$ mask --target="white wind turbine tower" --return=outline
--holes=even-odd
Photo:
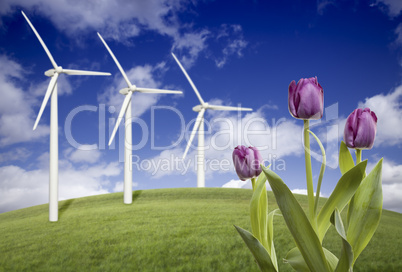
[[[192,111],[199,112],[197,116],[196,120],[183,156],[184,160],[193,140],[195,135],[198,130],[198,146],[197,150],[198,154],[197,159],[197,187],[205,187],[205,174],[204,163],[205,159],[204,148],[204,114],[207,109],[213,110],[232,111],[252,111],[252,108],[246,108],[226,106],[216,105],[211,105],[205,102],[202,98],[196,87],[189,76],[184,68],[179,61],[176,56],[172,52],[172,55],[181,69],[184,74],[195,92],[201,104],[194,107]]]
[[[116,123],[113,131],[110,138],[109,145],[112,143],[118,128],[123,117],[125,114],[125,128],[124,163],[124,204],[132,204],[132,167],[131,163],[132,149],[132,115],[131,98],[134,92],[148,93],[153,94],[182,94],[182,91],[176,91],[156,89],[138,87],[130,82],[126,74],[115,56],[105,41],[99,33],[97,34],[110,54],[116,64],[128,86],[119,91],[122,94],[126,96],[123,103]]]
[[[51,95],[51,105],[50,128],[50,149],[49,154],[50,158],[49,173],[50,176],[49,181],[49,221],[58,221],[58,111],[57,82],[59,75],[63,73],[69,75],[100,75],[104,76],[111,75],[110,73],[97,72],[77,70],[65,69],[57,65],[47,47],[30,21],[23,11],[21,11],[23,15],[44,49],[50,60],[54,68],[46,71],[45,75],[51,78],[49,85],[33,128],[35,130],[42,115],[45,107]]]

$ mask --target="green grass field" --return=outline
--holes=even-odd
[[[0,271],[237,271],[259,271],[251,255],[232,224],[251,230],[249,219],[249,202],[252,194],[251,190],[214,188],[193,188],[189,189],[168,189],[135,191],[133,205],[123,205],[123,193],[118,193],[61,201],[59,205],[59,223],[48,223],[48,205],[42,205],[0,214]],[[402,214],[384,210],[380,225],[372,240],[356,262],[355,271],[402,271]],[[294,247],[294,243],[284,224],[283,218],[278,216],[275,220],[275,242],[279,263],[280,271],[292,271],[289,266],[281,261],[288,250]],[[332,226],[323,245],[339,256],[341,243]],[[269,210],[277,208],[273,194],[269,192]],[[307,202],[307,198],[301,195],[296,197],[305,209]]]

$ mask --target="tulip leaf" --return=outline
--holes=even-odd
[[[367,160],[360,163],[352,168],[343,175],[338,182],[335,188],[326,202],[320,211],[317,218],[318,234],[321,242],[330,226],[330,219],[333,212],[336,208],[341,211],[343,210],[355,193],[359,187],[364,175],[367,162]]]
[[[382,206],[383,202],[381,178],[382,174],[382,164],[383,160],[382,158],[362,182],[356,193],[351,201],[348,215],[349,221],[347,235],[347,239],[353,248],[354,256],[354,262],[370,241],[376,230],[380,221],[382,210]]]
[[[279,212],[279,209],[275,209],[268,214],[268,239],[267,244],[270,246],[268,250],[269,254],[274,265],[277,270],[278,270],[278,267],[276,254],[273,237],[273,223],[274,217],[277,212]]]
[[[250,214],[252,230],[253,235],[263,244],[265,248],[269,251],[269,248],[266,242],[267,242],[268,233],[267,232],[268,224],[267,226],[268,207],[268,203],[266,189],[266,178],[264,174],[260,174],[256,182],[250,204]]]
[[[267,250],[276,269],[278,269],[276,254],[273,241],[273,219],[275,211],[271,212],[268,216],[268,202],[266,186],[266,178],[265,174],[261,173],[258,178],[255,185],[253,195],[250,204],[250,213],[252,229],[253,234]]]
[[[275,267],[272,262],[267,250],[266,249],[251,233],[237,226],[235,226],[236,230],[237,230],[249,249],[253,255],[259,267],[262,272],[275,272],[277,271]]]
[[[263,171],[267,177],[270,184],[278,205],[286,222],[287,226],[293,237],[307,265],[311,271],[316,272],[314,271],[320,272],[331,271],[324,254],[320,241],[317,236],[306,215],[298,202],[290,190],[277,174],[267,168],[262,167]]]
[[[301,272],[310,272],[310,271],[300,252],[300,250],[296,247],[289,251],[284,259],[284,262],[290,264],[294,270]],[[323,248],[325,256],[327,260],[330,267],[331,271],[334,271],[336,267],[338,262],[338,258],[331,252],[325,248]]]
[[[334,226],[339,235],[341,236],[343,245],[342,246],[341,256],[339,260],[338,264],[335,270],[335,272],[353,271],[353,256],[354,256],[352,248],[348,241],[347,241],[345,229],[338,209],[335,209],[335,210],[331,217],[331,222]]]
[[[349,171],[349,170],[355,166],[355,164],[353,160],[353,158],[348,148],[344,142],[342,141],[341,140],[339,155],[339,167],[342,174],[342,175]]]
[[[297,247],[295,247],[289,251],[283,261],[286,263],[290,264],[295,271],[302,272],[310,272],[310,270],[307,265],[300,251]]]

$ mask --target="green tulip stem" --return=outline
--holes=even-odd
[[[362,160],[362,149],[356,149],[356,164],[360,163]],[[363,180],[366,176],[366,171],[363,176]]]
[[[360,149],[356,149],[356,164],[359,164],[361,162],[362,156],[362,150]]]
[[[313,226],[314,226],[315,219],[314,206],[314,191],[312,173],[311,158],[310,151],[309,124],[309,120],[304,120],[304,143],[305,159],[306,175],[307,187],[308,199],[309,211],[310,221]]]
[[[325,150],[320,140],[319,139],[312,131],[308,130],[308,131],[316,140],[320,148],[322,155],[322,162],[320,170],[319,178],[318,178],[316,194],[315,201],[314,210],[314,214],[317,215],[318,204],[320,195],[320,190],[325,170],[326,162],[326,157]]]
[[[251,178],[252,188],[254,192],[255,188],[256,178]]]

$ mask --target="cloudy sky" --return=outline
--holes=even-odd
[[[126,86],[121,75],[96,33],[101,33],[119,60],[133,84],[143,87],[183,90],[183,95],[134,94],[132,99],[133,113],[133,189],[196,187],[195,148],[191,148],[186,160],[180,161],[196,116],[192,109],[199,101],[171,54],[175,53],[187,70],[205,101],[217,104],[250,107],[255,111],[246,113],[210,111],[206,115],[206,187],[250,187],[247,183],[239,182],[231,164],[231,152],[239,144],[257,146],[273,168],[296,193],[305,192],[304,164],[301,134],[302,122],[291,117],[287,107],[288,85],[293,80],[315,76],[324,89],[325,113],[322,120],[313,124],[312,129],[322,140],[327,150],[328,161],[322,191],[328,197],[341,175],[337,166],[337,154],[346,117],[357,107],[369,107],[378,115],[378,131],[374,149],[363,152],[363,156],[371,169],[380,158],[384,157],[383,178],[384,208],[402,212],[402,107],[402,4],[401,0],[311,1],[186,1],[182,0],[96,1],[2,0],[0,8],[0,213],[48,202],[49,134],[49,105],[47,106],[37,129],[32,129],[50,79],[43,74],[53,66],[21,13],[22,9],[36,28],[58,64],[66,68],[111,72],[110,77],[60,76],[58,84],[59,98],[59,198],[64,199],[122,191],[124,128],[122,124],[113,145],[108,146],[109,137],[124,97],[118,91]],[[313,161],[314,180],[318,177],[320,158],[317,152]]]

